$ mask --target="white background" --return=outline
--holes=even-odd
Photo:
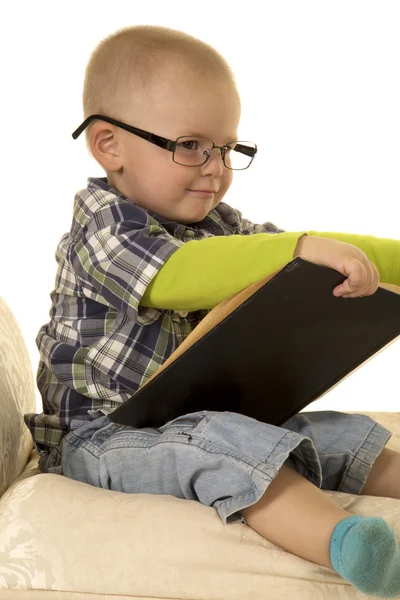
[[[56,268],[55,250],[60,238],[70,227],[74,194],[86,186],[87,177],[104,176],[103,169],[88,156],[83,136],[74,141],[70,135],[83,119],[81,100],[84,69],[91,52],[101,39],[121,27],[137,24],[158,24],[180,29],[211,44],[225,56],[235,72],[242,99],[242,118],[239,137],[256,141],[260,149],[257,158],[249,170],[236,174],[233,185],[223,200],[243,211],[243,216],[257,223],[269,220],[285,230],[344,231],[400,239],[399,207],[400,191],[399,167],[400,151],[400,5],[399,1],[309,0],[181,2],[171,0],[160,2],[86,1],[62,3],[39,1],[7,3],[7,11],[1,15],[2,33],[0,40],[2,76],[1,111],[1,285],[0,292],[13,311],[23,331],[35,373],[39,357],[34,340],[41,325],[47,321]],[[400,340],[396,341],[306,410],[399,410]]]

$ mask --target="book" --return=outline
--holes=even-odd
[[[278,426],[323,395],[400,335],[400,286],[381,283],[373,295],[355,298],[334,297],[332,291],[347,278],[334,269],[297,257],[282,268],[221,302],[209,312],[159,369],[123,404],[107,416],[110,421],[139,428],[157,428],[179,416],[203,410],[236,412]]]

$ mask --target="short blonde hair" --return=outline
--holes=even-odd
[[[190,67],[196,75],[203,75],[213,84],[222,81],[229,81],[237,93],[237,86],[233,72],[224,57],[210,45],[184,32],[161,26],[138,25],[122,28],[104,38],[94,49],[86,65],[83,90],[83,105],[84,119],[93,114],[102,114],[123,121],[125,116],[139,111],[145,105],[152,90],[162,76],[163,61],[172,58]],[[90,136],[91,124],[85,131],[87,148],[91,155]]]

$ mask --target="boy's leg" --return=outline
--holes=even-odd
[[[395,498],[400,499],[400,453],[388,448],[383,448],[382,452],[377,457],[364,486],[360,494]]]
[[[240,511],[249,526],[271,542],[290,552],[315,563],[332,568],[329,551],[330,540],[337,523],[353,514],[338,506],[317,487],[307,479],[286,465],[283,465],[278,474],[271,483],[262,497],[254,504]]]
[[[367,593],[386,598],[398,598],[400,593],[400,551],[395,533],[383,519],[378,517],[365,517],[351,514],[337,506],[315,485],[287,465],[283,465],[278,474],[268,487],[261,499],[254,505],[241,510],[249,526],[269,540],[294,554],[316,563],[333,569],[360,590]]]

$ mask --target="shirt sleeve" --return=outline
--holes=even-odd
[[[380,275],[380,281],[400,285],[400,240],[348,233],[307,231],[309,232],[286,232],[275,235],[256,234],[250,235],[220,236],[189,242],[168,260],[146,291],[141,302],[146,306],[184,310],[211,309],[223,300],[280,269],[292,260],[298,240],[304,235],[335,239],[352,244],[360,248],[376,266]]]
[[[276,271],[292,260],[299,239],[308,232],[286,233],[267,235],[263,233],[248,235],[217,236],[188,242],[169,259],[148,287],[141,301],[144,306],[162,309],[172,309],[178,311],[190,311],[214,308],[218,303]]]
[[[164,228],[147,213],[130,202],[111,204],[95,212],[84,228],[82,234],[71,247],[71,262],[78,280],[78,284],[83,289],[86,295],[97,301],[125,312],[137,320],[139,304],[147,287],[166,262],[184,243],[170,235]]]

